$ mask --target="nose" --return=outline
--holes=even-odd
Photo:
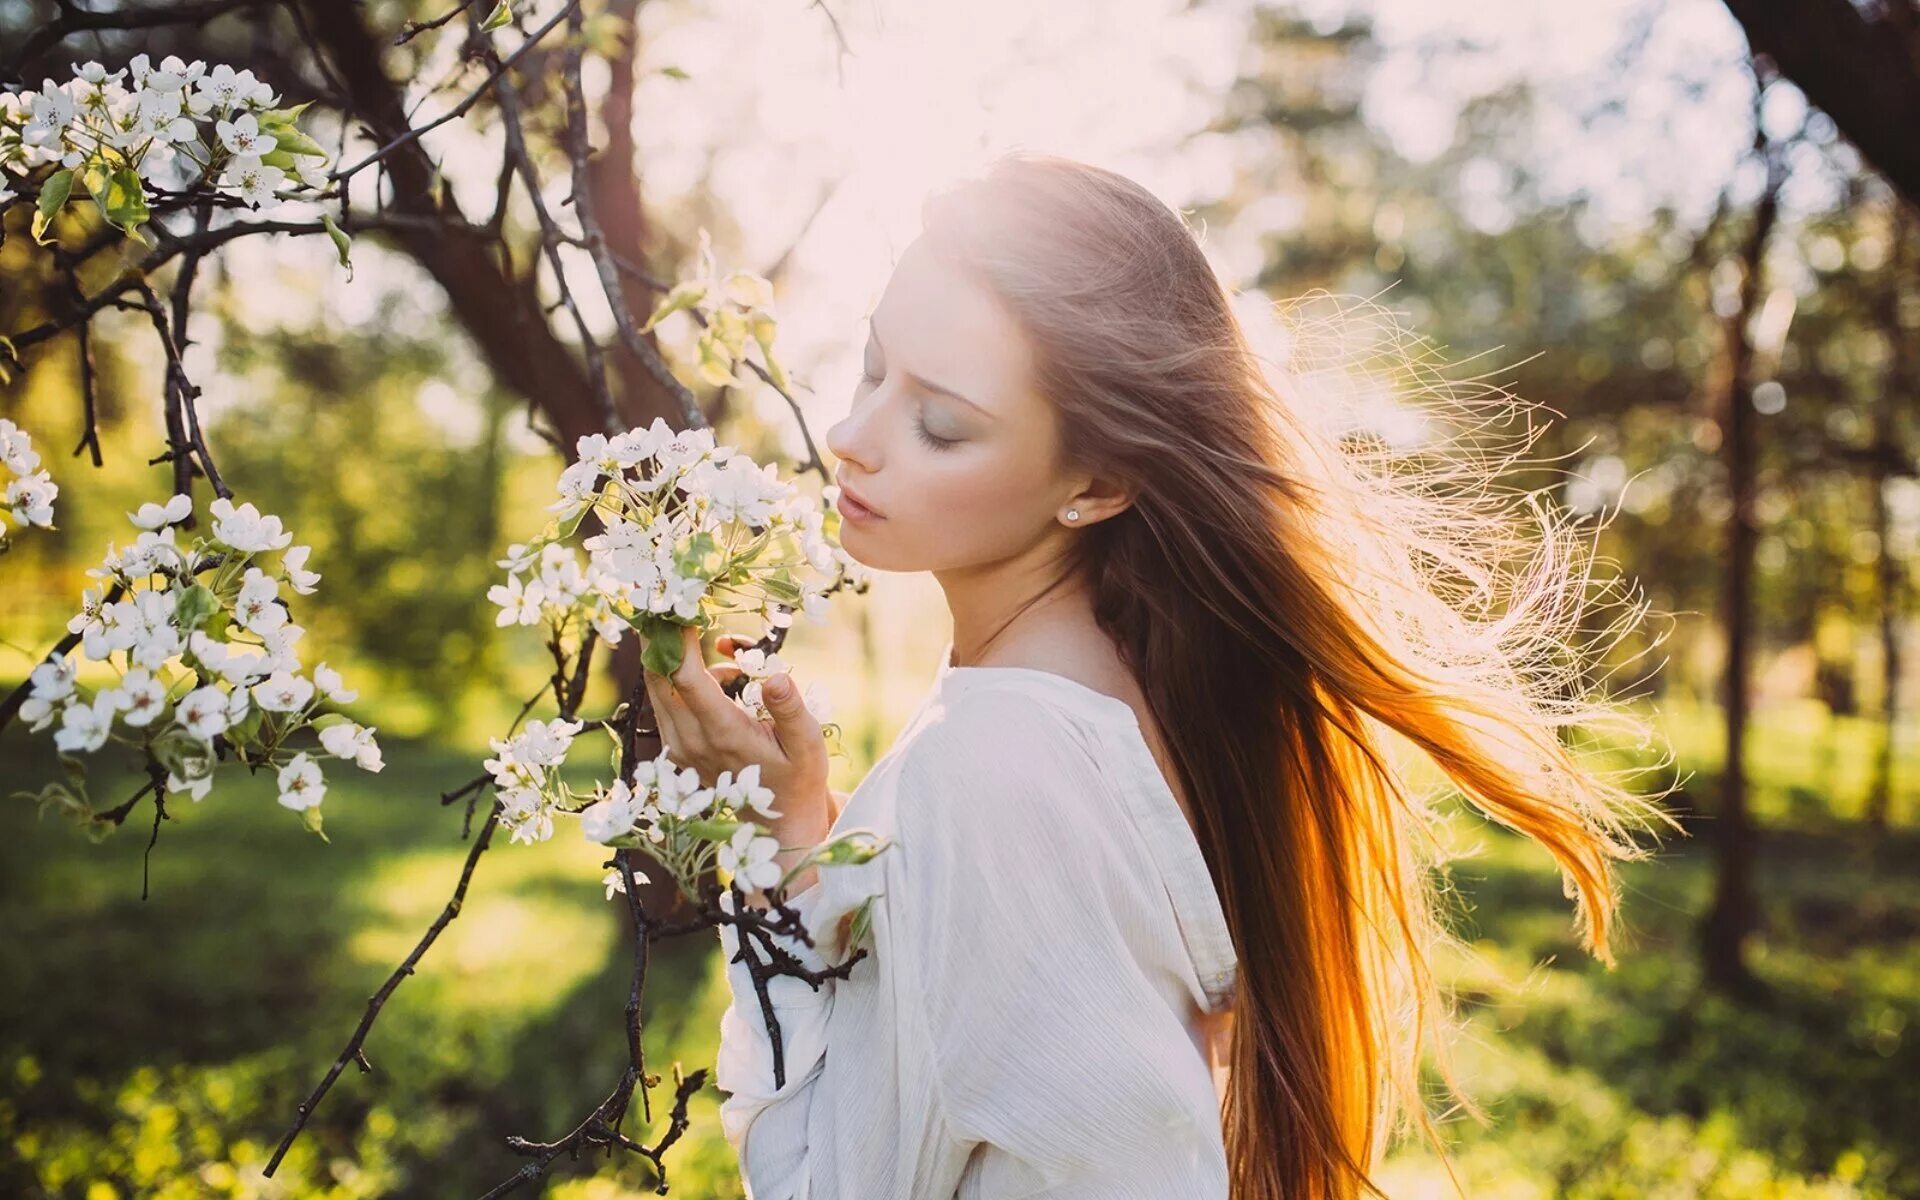
[[[876,470],[877,458],[872,452],[865,413],[857,401],[847,415],[828,429],[825,438],[826,447],[840,461],[854,464],[863,475],[871,475]]]

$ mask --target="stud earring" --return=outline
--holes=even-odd
[[[1067,512],[1066,516],[1069,521],[1073,521],[1078,519],[1079,515],[1077,508],[1070,508]]]

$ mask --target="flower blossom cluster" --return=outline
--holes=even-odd
[[[68,632],[79,636],[79,660],[108,664],[118,677],[113,685],[93,689],[79,682],[80,662],[69,652],[36,665],[20,715],[35,733],[49,728],[61,754],[93,753],[115,739],[140,747],[167,770],[165,793],[187,792],[197,802],[210,789],[220,741],[251,768],[274,767],[281,805],[304,813],[315,830],[326,785],[319,759],[306,749],[287,755],[284,743],[299,729],[312,727],[325,754],[377,773],[384,765],[373,731],[336,712],[317,713],[323,703],[344,704],[358,697],[324,661],[305,674],[295,647],[305,630],[292,620],[280,589],[312,595],[321,576],[305,567],[311,547],[294,544],[278,518],[220,497],[211,503],[212,535],[182,546],[176,526],[192,513],[191,497],[180,494],[127,515],[140,531],[124,550],[113,543],[83,593],[81,610],[68,622]],[[261,556],[277,552],[278,564],[263,568]]]
[[[30,435],[10,419],[0,418],[0,459],[10,475],[5,488],[4,500],[15,522],[52,529],[53,503],[59,490],[47,471],[39,468],[40,455],[33,447]],[[6,524],[0,520],[0,549],[6,546]]]
[[[722,616],[753,617],[775,630],[791,626],[794,611],[822,621],[832,592],[844,586],[864,592],[872,577],[836,543],[839,515],[730,446],[717,444],[712,429],[676,431],[657,418],[649,428],[579,438],[576,459],[560,476],[548,526],[531,543],[513,543],[499,563],[508,579],[489,590],[498,626],[540,626],[555,645],[589,630],[613,645],[631,628],[642,634],[646,668],[667,675],[679,666],[682,628],[711,629]],[[558,776],[580,721],[531,721],[519,734],[490,742],[496,754],[485,763],[495,783],[502,825],[517,843],[550,839],[557,816],[579,818],[585,837],[596,843],[642,849],[665,866],[690,898],[702,873],[716,865],[747,887],[765,889],[780,881],[779,843],[755,820],[779,816],[754,764],[702,787],[696,770],[675,765],[664,751],[586,793],[577,792]],[[788,670],[779,654],[748,646],[735,650],[734,663],[747,679],[736,702],[758,719],[772,719],[761,692],[766,679]],[[803,698],[830,741],[837,734],[824,688],[809,683]],[[816,854],[857,862],[863,832],[818,847]],[[568,541],[591,510],[602,527],[575,548]],[[616,870],[605,878],[609,898],[625,884]]]
[[[44,79],[38,91],[0,91],[0,204],[37,168],[52,164],[58,169],[40,181],[34,235],[41,239],[47,223],[74,192],[92,196],[108,220],[130,231],[146,218],[149,187],[182,191],[202,185],[256,207],[286,188],[324,189],[328,182],[325,150],[294,124],[305,104],[281,110],[275,91],[249,70],[168,55],[156,66],[142,53],[121,70],[109,71],[98,61],[73,64],[69,80]]]
[[[577,459],[560,476],[553,520],[533,543],[514,543],[498,563],[509,575],[487,595],[499,608],[496,625],[545,625],[555,637],[590,626],[609,644],[616,644],[630,626],[645,636],[649,666],[666,674],[677,664],[680,625],[707,628],[720,616],[752,616],[777,629],[792,624],[792,609],[823,621],[829,592],[844,584],[859,592],[868,586],[871,574],[832,540],[839,515],[730,446],[717,445],[712,429],[674,431],[657,417],[651,427],[614,435],[586,435],[576,442]],[[582,540],[586,562],[566,542],[589,510],[597,511],[603,530]]]
[[[779,817],[772,790],[761,785],[759,764],[721,773],[712,785],[702,786],[695,768],[677,766],[665,753],[636,763],[630,773],[584,793],[575,791],[558,776],[581,722],[532,720],[515,736],[490,742],[497,755],[484,764],[494,779],[502,811],[500,821],[515,842],[540,842],[552,837],[556,815],[578,819],[585,839],[610,847],[639,847],[664,865],[690,898],[696,898],[693,882],[716,865],[744,887],[768,890],[805,865],[799,864],[783,873],[774,858],[782,847],[755,819]],[[819,847],[809,861],[858,862],[876,852],[869,832],[856,831]],[[608,899],[625,888],[622,872],[610,869],[603,880]],[[636,881],[647,882],[647,875],[635,871]]]

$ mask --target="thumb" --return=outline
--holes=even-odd
[[[798,731],[803,730],[811,718],[799,688],[795,685],[789,673],[782,672],[768,678],[762,685],[763,698],[778,727]]]

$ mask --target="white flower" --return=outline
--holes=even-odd
[[[282,557],[282,568],[290,587],[299,595],[313,594],[321,577],[319,573],[303,569],[312,548],[307,545],[294,545],[287,549]]]
[[[238,724],[246,718],[252,707],[252,700],[247,687],[235,686],[227,694],[226,720],[229,728]]]
[[[597,464],[591,461],[581,460],[570,464],[563,472],[557,484],[560,499],[547,507],[547,511],[557,513],[560,520],[565,521],[589,507],[598,493],[598,485],[601,472]]]
[[[197,132],[192,121],[183,114],[183,97],[179,91],[143,91],[138,94],[132,132],[137,133],[141,139],[151,138],[161,143],[171,145],[196,141]]]
[[[0,418],[0,463],[16,474],[24,475],[32,473],[40,464],[40,456],[32,447],[30,435],[9,419]]]
[[[277,140],[272,134],[264,133],[259,130],[257,119],[252,113],[243,113],[234,120],[217,120],[215,124],[216,132],[227,150],[237,157],[252,157],[256,160],[276,148]]]
[[[508,547],[506,559],[496,560],[495,565],[505,568],[511,573],[518,573],[527,569],[538,559],[538,552],[530,549],[526,543],[513,543]]]
[[[373,772],[380,771],[384,765],[380,750],[373,737],[374,727],[364,727],[350,722],[330,726],[320,731],[319,737],[324,749],[336,757],[354,760],[360,768]]]
[[[184,520],[192,512],[192,499],[188,493],[176,493],[164,504],[148,502],[142,504],[137,513],[128,513],[129,519],[142,530],[157,530]]]
[[[5,503],[11,507],[13,517],[17,522],[48,528],[52,526],[52,503],[59,491],[58,485],[53,482],[48,472],[42,471],[13,479],[6,486]]]
[[[279,791],[278,802],[295,811],[309,809],[320,803],[325,795],[326,785],[319,764],[303,751],[295,755],[293,759],[279,770],[277,777]]]
[[[19,709],[20,716],[30,723],[30,731],[39,732],[52,722],[56,705],[74,694],[77,669],[71,658],[63,657],[43,661],[34,668],[29,677],[31,692]]]
[[[169,771],[165,790],[169,796],[185,791],[189,793],[192,800],[197,802],[204,798],[211,786],[213,779],[211,772],[192,781],[181,779]]]
[[[73,694],[77,668],[70,658],[63,656],[42,661],[34,668],[29,677],[33,697],[49,701],[62,700]]]
[[[210,741],[229,727],[227,694],[210,683],[187,694],[176,705],[175,722],[203,741]]]
[[[718,798],[737,809],[749,807],[766,817],[772,818],[782,815],[779,811],[769,807],[775,796],[772,790],[759,784],[760,764],[754,763],[743,769],[736,778],[730,770],[721,773],[713,786]]]
[[[230,159],[223,170],[220,182],[222,188],[236,189],[240,199],[252,208],[274,198],[274,192],[285,184],[286,173],[282,167],[264,164],[256,155],[245,155]],[[241,117],[245,121],[253,121],[251,114]],[[262,135],[269,141],[273,140],[270,136]]]
[[[261,634],[267,652],[265,662],[269,671],[297,671],[300,665],[294,645],[304,634],[304,627],[290,622]]]
[[[345,704],[357,699],[359,693],[355,690],[343,688],[343,678],[337,670],[329,666],[323,661],[314,668],[312,675],[316,687],[327,699],[336,703]]]
[[[737,882],[751,889],[766,889],[778,883],[784,872],[774,859],[780,848],[776,838],[759,835],[757,826],[743,823],[735,832],[730,841],[718,847],[719,865],[734,875]]]
[[[76,696],[70,699],[62,713],[62,725],[54,734],[55,743],[60,750],[71,752],[77,750],[89,753],[98,749],[108,739],[115,713],[111,697],[104,693],[96,696],[90,705]]]
[[[533,788],[508,788],[497,793],[501,807],[501,822],[509,831],[512,841],[530,843],[548,840],[553,832],[552,812],[539,791]]]
[[[186,557],[177,544],[175,526],[168,526],[159,530],[145,530],[138,534],[130,547],[118,556],[117,567],[120,573],[131,579],[151,574],[163,569],[178,571],[186,565]]]
[[[99,696],[111,698],[112,708],[125,713],[124,722],[131,727],[145,727],[164,711],[167,691],[165,684],[144,667],[133,667],[123,677],[119,687],[102,691]]]
[[[231,66],[223,63],[215,66],[200,83],[188,102],[193,111],[203,115],[215,109],[225,110],[240,105],[261,86],[249,68],[235,72]]]
[[[286,609],[277,603],[278,580],[255,567],[249,566],[244,573],[240,590],[234,604],[234,615],[242,627],[263,636],[287,623],[288,617]]]
[[[496,628],[513,624],[532,625],[539,623],[544,593],[543,585],[537,579],[523,586],[518,575],[510,575],[505,585],[493,585],[487,592],[488,600],[502,607],[496,618]]]
[[[21,133],[22,141],[29,145],[46,146],[58,141],[71,123],[75,114],[76,99],[51,79],[44,79],[41,92],[26,94],[29,105],[29,118]]]
[[[304,708],[313,695],[315,685],[308,679],[285,670],[280,670],[252,687],[253,700],[263,709],[272,712],[295,712]]]
[[[260,653],[244,652],[230,644],[211,637],[201,630],[195,630],[188,636],[188,650],[206,668],[221,675],[225,680],[236,687],[243,687],[258,677],[268,673],[266,656]]]
[[[216,540],[235,550],[248,553],[286,547],[291,541],[291,533],[284,531],[277,516],[260,514],[250,501],[236,509],[226,497],[217,497],[208,508],[215,518],[213,534]]]
[[[637,814],[637,807],[623,782],[617,782],[609,795],[581,812],[582,832],[587,839],[596,843],[609,844],[632,830]]]
[[[125,68],[108,74],[101,63],[92,60],[83,64],[72,64],[74,76],[98,87],[110,83],[117,84],[126,73]]]

